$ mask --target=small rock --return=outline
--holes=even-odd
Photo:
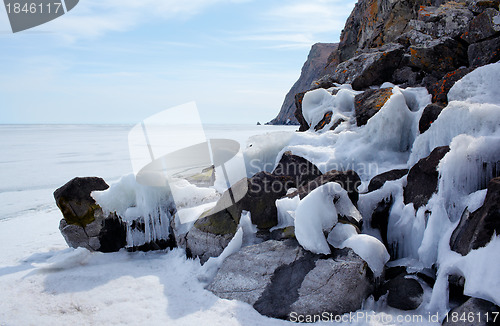
[[[365,125],[371,117],[372,117],[380,110],[393,94],[392,88],[382,88],[384,89],[368,90],[360,94],[356,95],[355,100],[355,110],[356,122],[358,126]]]
[[[419,122],[419,131],[421,134],[428,130],[433,122],[436,120],[444,108],[444,107],[440,105],[435,103],[431,103],[425,107]]]
[[[453,233],[450,240],[450,248],[454,251],[466,256],[470,251],[484,246],[490,242],[493,234],[500,235],[500,178],[494,178],[489,183],[486,197],[483,206],[476,211],[471,213],[466,212],[463,214],[459,224]]]
[[[372,178],[368,186],[368,192],[371,192],[380,189],[385,183],[385,182],[399,179],[408,174],[409,169],[396,169],[394,170],[388,171],[380,174]]]
[[[449,146],[442,146],[434,149],[429,156],[418,161],[418,163],[413,166],[408,173],[407,184],[404,190],[404,203],[407,204],[412,203],[416,209],[427,204],[428,201],[437,190],[439,174],[437,170],[437,167],[440,161],[446,154],[449,150]]]
[[[321,130],[327,125],[331,122],[331,120],[333,113],[332,111],[329,111],[325,113],[323,118],[318,123],[314,128],[315,131],[317,131]]]

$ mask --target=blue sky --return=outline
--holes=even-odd
[[[255,0],[80,0],[79,4],[67,14],[53,21],[30,30],[12,34],[4,6],[0,10],[0,123],[136,123],[151,115],[174,106],[196,100],[202,120],[207,123],[246,123],[267,122],[277,115],[285,95],[298,77],[311,45],[317,42],[337,42],[342,28],[356,1],[320,0],[299,1]]]

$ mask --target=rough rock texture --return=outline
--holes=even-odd
[[[472,11],[475,14],[479,14],[481,13],[488,8],[495,8],[495,9],[499,8],[500,2],[500,0],[466,0],[466,2],[468,9]]]
[[[126,246],[126,226],[114,213],[106,217],[101,208],[90,195],[93,190],[105,190],[110,187],[105,183],[103,179],[95,177],[89,177],[87,178],[74,178],[54,192],[54,198],[64,217],[61,221],[59,228],[64,238],[71,248],[83,247],[93,251],[112,252],[117,251]]]
[[[368,186],[368,192],[374,191],[381,188],[385,183],[385,182],[399,179],[408,174],[409,170],[407,169],[397,169],[389,171],[380,174],[372,178]]]
[[[390,306],[402,310],[415,310],[422,304],[424,291],[420,283],[414,278],[406,273],[402,273],[386,283],[385,286],[388,290],[387,303]]]
[[[404,47],[396,43],[391,43],[380,48],[376,51],[374,50],[361,54],[339,64],[333,74],[325,77],[333,83],[334,82],[343,84],[346,83],[352,84],[352,87],[357,90],[361,90],[369,86],[380,84],[391,79],[392,76],[401,63],[404,51]]]
[[[450,245],[451,249],[463,255],[467,255],[471,250],[483,247],[490,241],[494,233],[500,235],[500,178],[495,178],[490,181],[486,197],[483,206],[476,211],[470,214],[466,213],[462,216],[460,223],[452,234],[450,241]]]
[[[427,204],[428,201],[437,190],[439,173],[438,174],[437,167],[440,161],[449,150],[449,146],[442,146],[434,149],[428,157],[422,159],[410,169],[407,180],[407,184],[404,190],[404,203],[407,204],[412,203],[416,209]]]
[[[470,44],[479,42],[489,38],[496,35],[500,33],[500,12],[497,10],[491,8],[487,8],[486,10],[472,20],[465,31],[462,35],[461,38]]]
[[[272,173],[275,176],[286,176],[291,177],[294,181],[296,187],[300,187],[305,185],[316,178],[322,175],[321,171],[314,164],[303,158],[292,154],[292,152],[288,151],[282,154],[282,156],[278,164]]]
[[[468,51],[469,65],[472,67],[482,66],[487,64],[494,63],[500,60],[500,36],[492,39],[473,44],[469,46]]]
[[[334,255],[328,257],[313,254],[301,248],[295,240],[277,241],[270,240],[253,246],[245,247],[225,260],[214,280],[206,288],[221,298],[239,300],[250,304],[262,314],[271,317],[287,319],[292,311],[301,314],[320,314],[324,312],[330,312],[334,314],[341,314],[358,310],[366,297],[371,293],[370,272],[366,263],[350,249],[336,250]]]
[[[287,196],[291,198],[295,197],[297,194],[302,199],[315,189],[320,186],[330,182],[336,182],[340,184],[343,189],[347,191],[350,198],[354,205],[356,205],[359,197],[358,188],[361,183],[360,178],[356,172],[351,170],[343,171],[331,170],[313,180],[306,185],[298,188],[298,190]]]
[[[438,82],[432,86],[428,87],[428,89],[432,96],[432,102],[437,103],[441,103],[445,105],[449,102],[447,97],[448,93],[455,83],[466,75],[474,70],[473,68],[462,67],[446,74],[445,74],[443,78]]]
[[[419,121],[419,131],[421,134],[428,130],[433,122],[436,120],[444,108],[444,107],[438,104],[432,103],[428,105],[425,108]]]
[[[368,120],[372,117],[380,110],[393,94],[392,88],[383,88],[385,89],[368,90],[361,94],[356,95],[354,105],[355,103],[355,110],[356,122],[359,127],[366,124]]]
[[[467,48],[456,40],[448,37],[445,37],[425,42],[419,45],[411,46],[410,49],[410,66],[421,69],[427,73],[436,75],[440,77],[447,73],[455,70],[462,66],[466,66],[468,64],[467,53]]]
[[[296,108],[295,103],[295,94],[309,90],[312,82],[327,73],[326,66],[328,57],[330,56],[332,52],[335,52],[338,47],[338,43],[318,43],[313,45],[306,62],[304,64],[300,77],[287,94],[277,117],[270,122],[270,124],[297,124],[299,121],[293,116]]]
[[[411,20],[409,23],[411,27],[415,30],[431,36],[434,38],[439,38],[446,37],[455,38],[461,35],[467,28],[474,16],[472,12],[463,3],[452,1],[443,1],[443,4],[439,6],[426,6],[419,9],[417,20]]]
[[[500,310],[500,308],[494,304],[488,301],[476,298],[471,298],[463,304],[451,310],[448,315],[450,318],[444,320],[442,325],[445,326],[489,326],[498,325],[498,317],[496,324],[494,320]],[[475,316],[472,322],[466,322],[468,321],[467,317],[471,315]],[[457,313],[459,317],[458,320],[453,320],[452,317],[454,313]],[[467,321],[459,320],[462,315],[466,317]],[[477,314],[481,314],[481,319],[477,318]]]

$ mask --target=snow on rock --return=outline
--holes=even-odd
[[[500,83],[500,63],[495,63],[480,67],[473,71],[457,82],[455,84],[450,90],[448,94],[448,101],[466,101],[472,103],[491,103],[500,104],[500,93],[498,90]]]
[[[361,220],[361,216],[350,200],[346,191],[337,183],[331,182],[314,189],[310,194],[300,201],[295,211],[295,231],[296,237],[302,247],[314,253],[321,254],[328,254],[331,252],[325,237],[325,232],[329,233],[336,224],[338,220],[338,215],[351,217],[359,222]]]
[[[276,205],[278,213],[278,225],[272,228],[271,231],[278,229],[289,227],[294,225],[295,217],[295,212],[297,208],[300,203],[300,196],[294,196],[293,198],[285,197],[281,199],[276,200]]]

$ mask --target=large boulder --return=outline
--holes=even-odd
[[[322,175],[321,171],[317,167],[317,166],[302,157],[294,155],[290,151],[286,151],[282,156],[279,162],[276,167],[272,173],[275,176],[286,176],[291,177],[294,181],[296,187],[304,186],[305,185],[316,178]]]
[[[442,326],[489,326],[498,325],[498,312],[500,311],[500,307],[486,300],[475,298],[471,298],[463,304],[451,310],[443,322]]]
[[[296,124],[301,122],[294,117],[294,113],[296,108],[295,103],[295,95],[299,93],[304,92],[310,89],[310,86],[313,81],[318,79],[328,72],[325,70],[328,59],[332,52],[336,51],[338,47],[338,43],[318,43],[313,45],[307,59],[302,68],[301,74],[299,78],[287,94],[277,117],[270,122],[270,124]]]
[[[491,39],[490,39],[470,45],[468,48],[468,54],[469,66],[474,67],[481,66],[496,62],[500,60],[500,37],[496,37]]]
[[[354,102],[356,121],[357,125],[360,126],[365,125],[370,118],[372,117],[380,110],[393,94],[392,88],[384,88],[382,89],[368,90],[362,93],[355,96],[355,102]]]
[[[493,234],[500,235],[500,178],[494,178],[489,183],[486,197],[483,206],[474,212],[463,214],[459,224],[452,234],[450,241],[450,245],[451,249],[463,255],[467,255],[470,251],[484,246],[489,243]]]
[[[470,44],[479,42],[489,38],[496,35],[500,33],[500,13],[497,9],[488,8],[483,12],[472,20],[468,27],[462,35],[461,38]]]
[[[372,85],[381,84],[386,81],[391,80],[393,74],[399,66],[402,60],[404,52],[404,47],[396,43],[390,43],[376,49],[372,49],[339,64],[332,75],[323,77],[328,78],[331,83],[351,84],[354,89],[359,90],[366,88]]]
[[[238,300],[248,303],[263,315],[276,318],[289,319],[292,312],[301,315],[312,315],[326,312],[339,315],[360,309],[364,300],[369,296],[373,289],[371,283],[371,273],[366,263],[350,249],[335,250],[332,256],[324,256],[313,254],[305,250],[294,240],[276,241],[272,240],[244,248],[226,259],[212,282],[206,288],[221,298]]]
[[[434,74],[440,78],[445,74],[468,64],[467,53],[467,48],[456,40],[449,37],[443,37],[443,38],[427,41],[419,45],[411,46],[410,48],[410,66],[421,69],[427,73]]]
[[[467,28],[469,24],[474,17],[473,13],[462,3],[451,1],[447,1],[446,3],[439,6],[422,6],[419,10],[417,19],[409,22],[410,27],[417,31],[431,36],[434,38],[439,38],[446,37],[455,38],[461,35]]]
[[[434,149],[429,156],[418,161],[410,170],[408,174],[406,187],[404,189],[404,203],[407,204],[412,203],[416,209],[427,204],[428,201],[437,190],[439,174],[437,170],[437,167],[440,161],[446,154],[450,150],[449,146],[442,146]]]
[[[59,228],[65,240],[69,246],[74,248],[83,247],[91,251],[114,252],[126,246],[126,226],[116,214],[105,215],[100,207],[91,196],[91,191],[100,191],[105,190],[109,187],[103,179],[95,177],[88,177],[86,178],[74,178],[54,192],[54,197],[57,205],[61,211],[64,217],[61,221]]]

